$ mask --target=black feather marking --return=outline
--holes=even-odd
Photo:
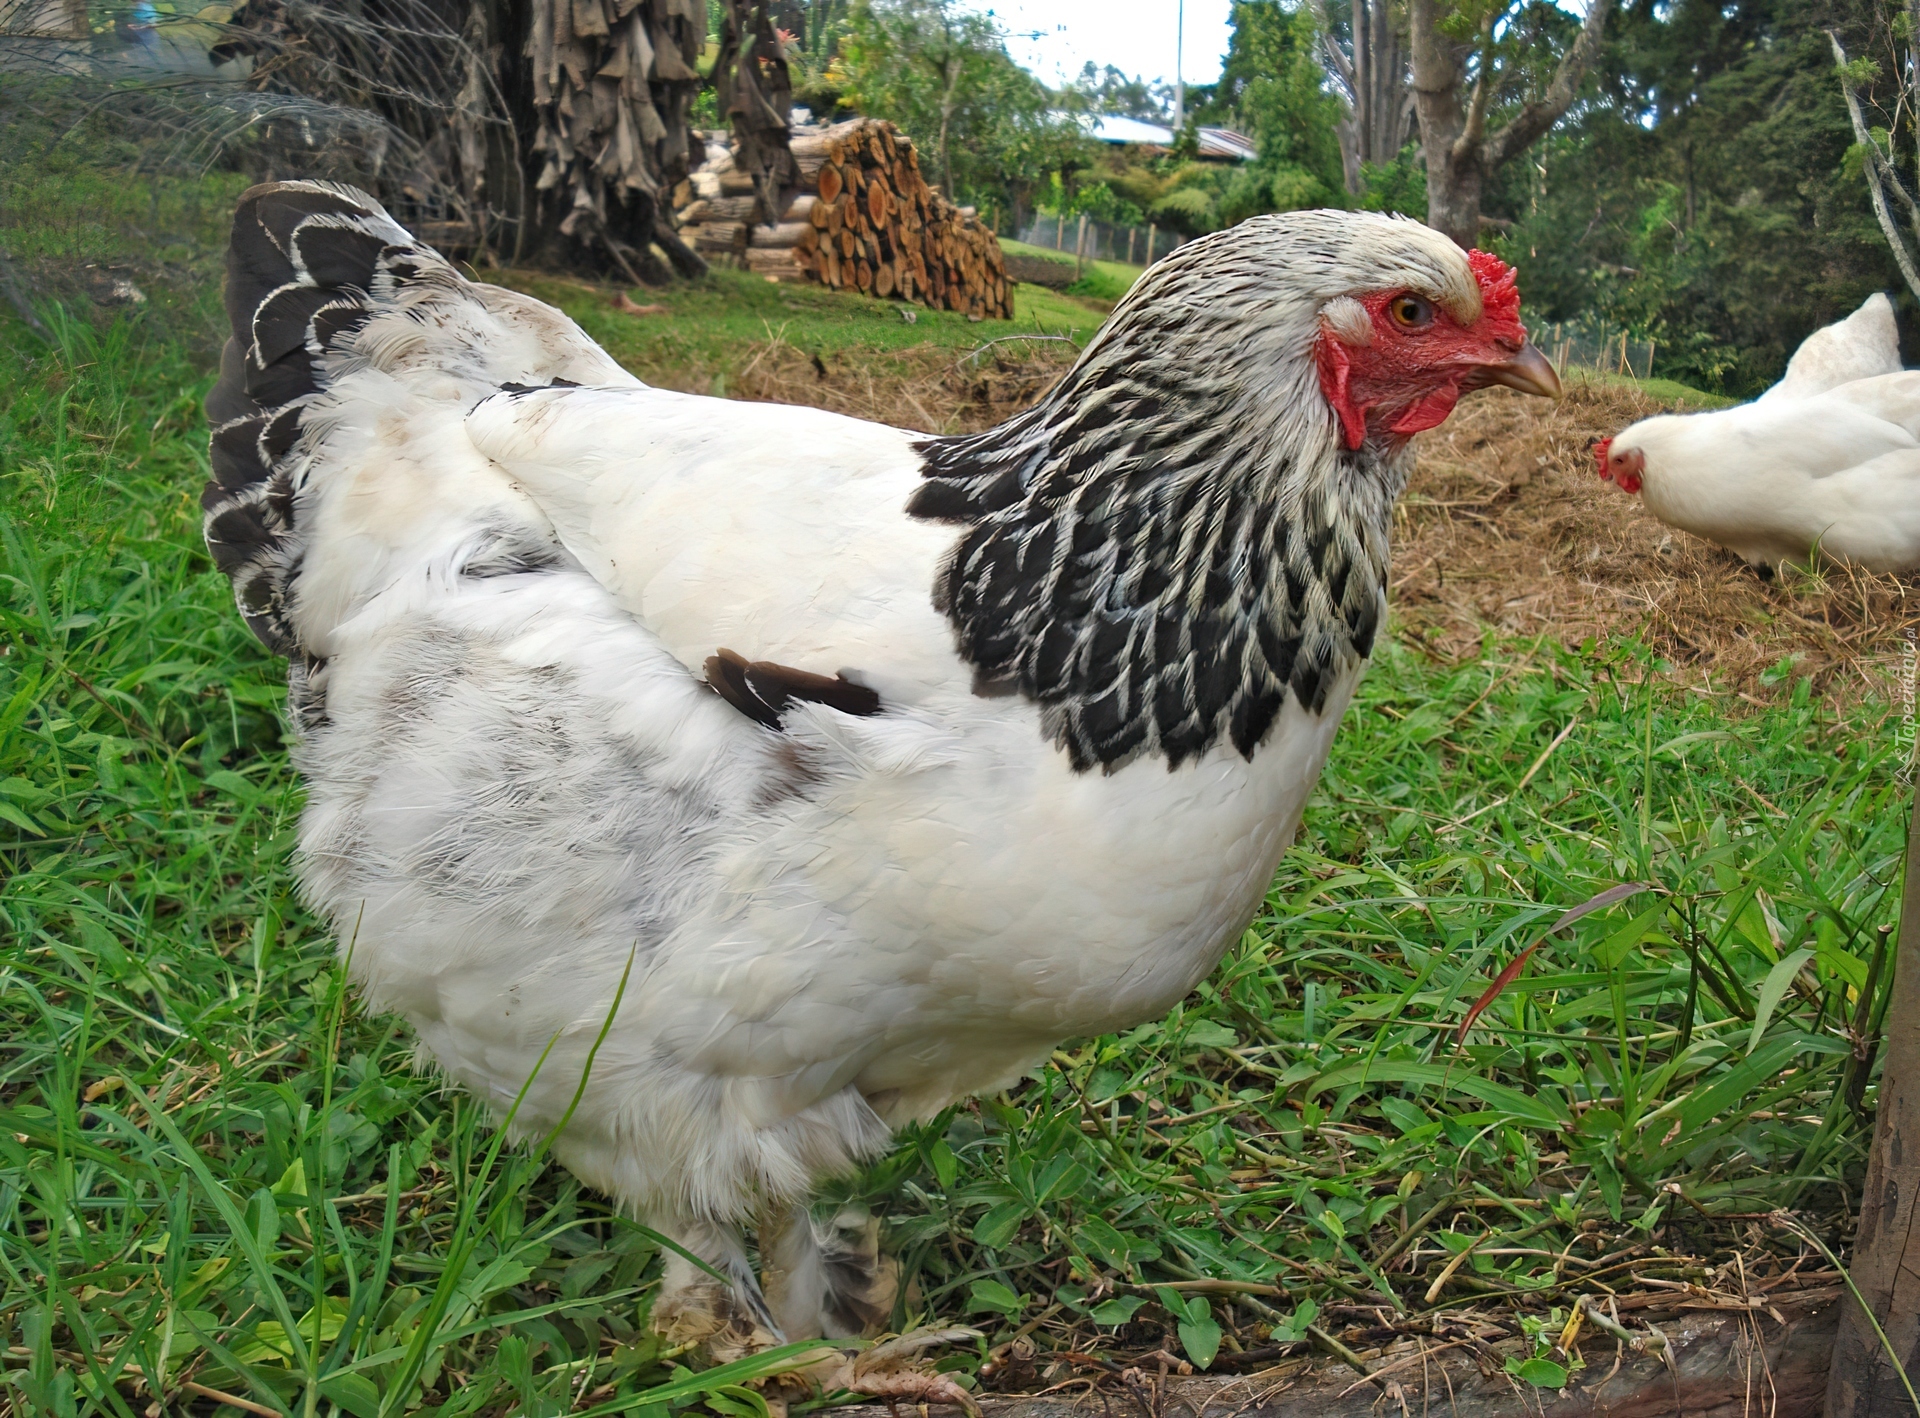
[[[265,420],[263,416],[238,420],[216,427],[210,439],[210,460],[214,477],[207,487],[206,497],[214,497],[224,504],[230,490],[265,481],[268,469],[260,458],[259,435]]]
[[[248,375],[247,391],[263,408],[278,409],[319,390],[310,356],[303,350],[297,350]]]
[[[293,240],[295,254],[314,285],[324,288],[350,287],[365,292],[371,285],[381,257],[389,247],[388,241],[378,234],[348,227],[316,224],[296,228]]]
[[[248,356],[259,366],[271,366],[291,353],[306,352],[313,319],[320,310],[339,301],[339,294],[334,291],[290,284],[274,292],[257,307],[250,321],[254,344]]]
[[[238,342],[228,341],[223,350],[220,379],[208,396],[206,407],[208,422],[216,430],[234,420],[261,413],[260,408],[246,393],[242,350]]]
[[[922,481],[906,503],[909,514],[962,529],[931,590],[979,687],[1012,684],[1040,709],[1041,728],[1079,770],[1114,770],[1145,753],[1177,766],[1224,742],[1249,760],[1269,738],[1289,698],[1316,715],[1373,645],[1384,591],[1390,511],[1405,476],[1405,462],[1368,446],[1348,454],[1328,424],[1323,447],[1300,446],[1301,419],[1281,420],[1229,371],[1245,331],[1205,323],[1222,306],[1211,286],[1188,302],[1126,311],[1043,401],[989,433],[921,440]]]
[[[877,692],[838,675],[830,677],[765,661],[748,661],[744,656],[723,647],[705,661],[706,682],[727,702],[748,717],[772,729],[780,730],[782,714],[796,701],[817,703],[850,715],[865,717],[879,713],[882,706]]]
[[[267,458],[276,460],[290,450],[297,440],[300,426],[300,408],[296,404],[282,408],[272,416],[260,436],[259,447]]]
[[[292,182],[255,187],[240,197],[228,250],[225,302],[232,334],[223,353],[220,377],[208,398],[212,476],[202,496],[206,539],[217,566],[233,578],[237,603],[256,634],[272,649],[296,655],[295,635],[286,612],[303,553],[289,456],[299,441],[303,410],[325,386],[322,355],[347,348],[381,303],[397,294],[401,269],[442,280],[452,273],[440,257],[414,244],[366,194],[324,183]],[[292,675],[303,687],[302,722],[324,718],[319,661],[298,672]]]
[[[546,385],[536,386],[513,382],[502,384],[499,388],[511,398],[518,399],[530,394],[554,388],[576,388],[581,387],[577,382],[561,378],[555,378]]]

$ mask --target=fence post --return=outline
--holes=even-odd
[[[1157,224],[1150,222],[1148,237],[1145,265],[1151,266],[1154,262],[1157,232]]]
[[[1076,274],[1078,275],[1084,263],[1084,257],[1087,220],[1086,214],[1081,213],[1079,219],[1076,242]]]
[[[1056,250],[1064,250],[1064,212],[1057,213],[1056,240]]]
[[[1130,226],[1128,230],[1128,244],[1126,260],[1128,264],[1133,264],[1135,240],[1137,235],[1137,229]]]

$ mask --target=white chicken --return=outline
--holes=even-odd
[[[1783,564],[1810,564],[1821,557],[1884,573],[1920,569],[1920,372],[1900,373],[1898,336],[1889,299],[1877,293],[1844,321],[1815,332],[1797,349],[1782,380],[1752,403],[1721,411],[1650,417],[1595,445],[1600,476],[1637,495],[1658,520],[1728,548],[1770,576]]]
[[[846,1334],[885,1318],[889,1303],[870,1232],[851,1246],[808,1217],[812,1188],[886,1148],[892,1128],[1032,1071],[1062,1039],[1127,1026],[1167,1010],[1212,968],[1264,898],[1383,618],[1391,509],[1409,473],[1408,437],[1445,419],[1462,390],[1492,383],[1557,394],[1552,368],[1526,343],[1510,271],[1412,221],[1334,211],[1261,218],[1190,244],[1151,270],[1050,395],[988,434],[936,438],[803,408],[725,402],[643,387],[555,310],[460,275],[352,188],[301,182],[252,189],[236,213],[226,297],[234,331],[210,405],[214,477],[205,494],[207,541],[255,631],[291,659],[290,702],[308,794],[298,845],[305,894],[334,924],[369,1003],[410,1020],[427,1057],[502,1113],[528,1134],[554,1128],[586,1086],[554,1149],[566,1165],[730,1279],[672,1257],[653,1321],[678,1339]],[[760,1218],[764,1295],[741,1237]]]
[[[1883,293],[1875,292],[1848,318],[1811,333],[1795,351],[1781,379],[1761,395],[1756,402],[1799,399],[1816,395],[1855,381],[1902,371],[1899,338],[1892,301]]]

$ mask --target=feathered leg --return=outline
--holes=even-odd
[[[720,1279],[685,1256],[671,1250],[667,1252],[662,1288],[651,1312],[651,1323],[670,1344],[703,1343],[711,1356],[720,1362],[785,1341],[754,1275],[737,1227],[705,1219],[649,1214],[648,1224],[726,1278]]]
[[[870,1335],[885,1329],[891,1320],[898,1288],[898,1264],[878,1248],[879,1220],[862,1207],[848,1206],[824,1220],[814,1218],[803,1204],[776,1213],[761,1229],[762,1274],[772,1312],[789,1339]]]

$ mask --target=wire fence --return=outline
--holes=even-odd
[[[1190,239],[1151,223],[1145,226],[1119,225],[1084,216],[1038,212],[1024,232],[1017,233],[1016,239],[1027,244],[1057,250],[1077,259],[1106,260],[1147,266]]]
[[[1657,342],[1640,338],[1603,320],[1581,320],[1570,322],[1558,322],[1537,328],[1532,332],[1534,343],[1546,353],[1557,368],[1577,367],[1643,379],[1651,377]]]

